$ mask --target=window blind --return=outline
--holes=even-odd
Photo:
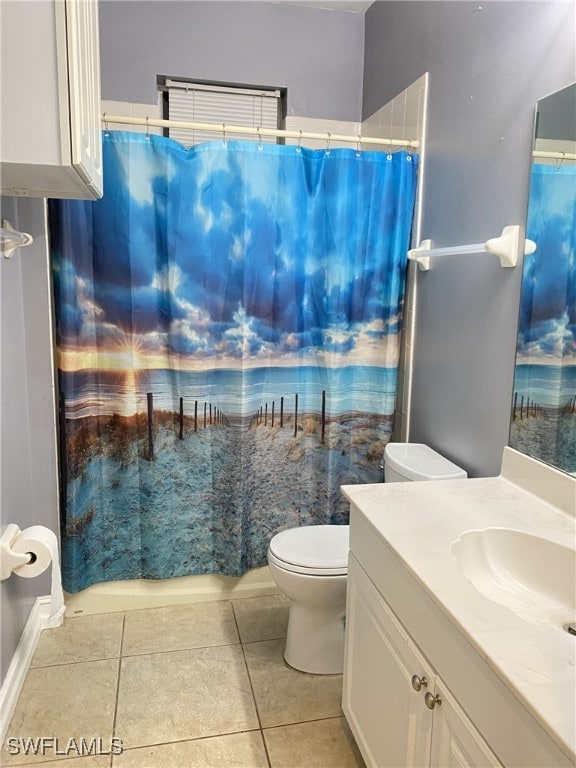
[[[165,85],[168,95],[168,119],[175,120],[268,128],[275,129],[279,127],[280,111],[280,91],[207,85],[166,79]],[[198,143],[222,138],[222,131],[212,132],[170,128],[169,136],[188,147]],[[254,135],[234,134],[228,138],[258,140]],[[271,136],[261,136],[262,142],[276,143],[278,138]]]

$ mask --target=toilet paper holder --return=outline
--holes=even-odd
[[[0,538],[0,580],[4,580],[10,577],[12,573],[18,574],[18,568],[32,563],[36,560],[36,556],[33,552],[21,553],[13,551],[12,546],[16,539],[21,533],[21,529],[15,524],[12,523],[7,525]]]

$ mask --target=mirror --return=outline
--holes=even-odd
[[[536,243],[536,251],[524,260],[510,437],[511,447],[572,474],[576,471],[576,83],[541,100],[537,103],[526,236]]]

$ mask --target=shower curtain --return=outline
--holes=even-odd
[[[98,201],[50,201],[50,216],[58,353],[63,511],[63,580],[70,593],[110,579],[159,578],[202,573],[236,575],[265,564],[268,542],[276,532],[297,525],[347,523],[347,506],[339,485],[381,480],[380,460],[390,435],[395,401],[403,288],[415,192],[417,157],[404,152],[389,154],[348,149],[316,150],[251,142],[211,142],[188,149],[165,137],[117,132],[104,135],[104,197]]]
[[[536,163],[532,166],[526,236],[537,244],[535,252],[526,256],[524,261],[510,438],[510,446],[576,475],[576,165],[555,166]]]

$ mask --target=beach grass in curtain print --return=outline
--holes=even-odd
[[[571,473],[576,473],[576,166],[560,167],[534,164],[532,171],[527,236],[537,244],[535,254],[525,256],[510,439],[510,446]]]
[[[133,578],[161,578],[200,573],[238,574],[265,563],[268,541],[277,531],[296,525],[347,522],[347,506],[339,491],[340,484],[382,480],[379,464],[391,430],[396,391],[399,334],[406,261],[414,199],[417,157],[348,150],[316,151],[247,142],[207,143],[188,150],[168,138],[117,132],[104,137],[105,196],[98,202],[52,201],[50,207],[66,500],[63,547],[65,589],[75,592],[99,581]]]

